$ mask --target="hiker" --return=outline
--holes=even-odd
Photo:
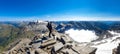
[[[52,22],[48,22],[47,26],[49,30],[49,37],[51,37],[52,29]]]

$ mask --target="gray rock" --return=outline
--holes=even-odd
[[[75,46],[77,47],[72,47],[73,51],[74,49],[75,51],[80,53],[81,54],[95,54],[95,53],[97,49],[97,48],[92,47],[88,46]]]
[[[40,48],[44,48],[48,46],[52,45],[56,43],[56,40],[52,39],[48,39],[50,40],[47,40],[40,45]]]
[[[34,54],[48,54],[48,53],[41,49],[36,49],[34,52]]]
[[[54,47],[56,52],[62,48],[63,47],[65,46],[60,42],[55,44],[54,43]]]
[[[120,54],[120,43],[118,47],[113,49],[112,54]]]

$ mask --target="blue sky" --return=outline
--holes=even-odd
[[[66,20],[71,19],[75,19],[73,20],[80,19],[84,19],[82,18],[91,19],[100,19],[98,18],[103,19],[105,18],[108,19],[114,18],[119,19],[120,15],[120,0],[0,0],[0,20],[20,20],[24,19],[29,20],[34,20],[38,19],[45,20],[55,20],[59,19],[59,20],[67,18],[66,19]]]

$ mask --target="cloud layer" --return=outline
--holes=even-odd
[[[78,42],[91,42],[93,40],[97,39],[99,37],[95,35],[95,32],[87,30],[75,30],[71,29],[67,31],[64,33],[69,34],[70,37],[74,40]]]
[[[120,17],[99,17],[85,16],[73,16],[67,15],[69,16],[64,16],[60,15],[59,17],[59,15],[55,16],[48,15],[46,16],[40,16],[26,17],[0,17],[0,21],[33,21],[37,20],[50,21],[120,21]]]

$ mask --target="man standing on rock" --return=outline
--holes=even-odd
[[[52,29],[52,22],[48,22],[47,27],[49,30],[49,37],[51,37]]]

